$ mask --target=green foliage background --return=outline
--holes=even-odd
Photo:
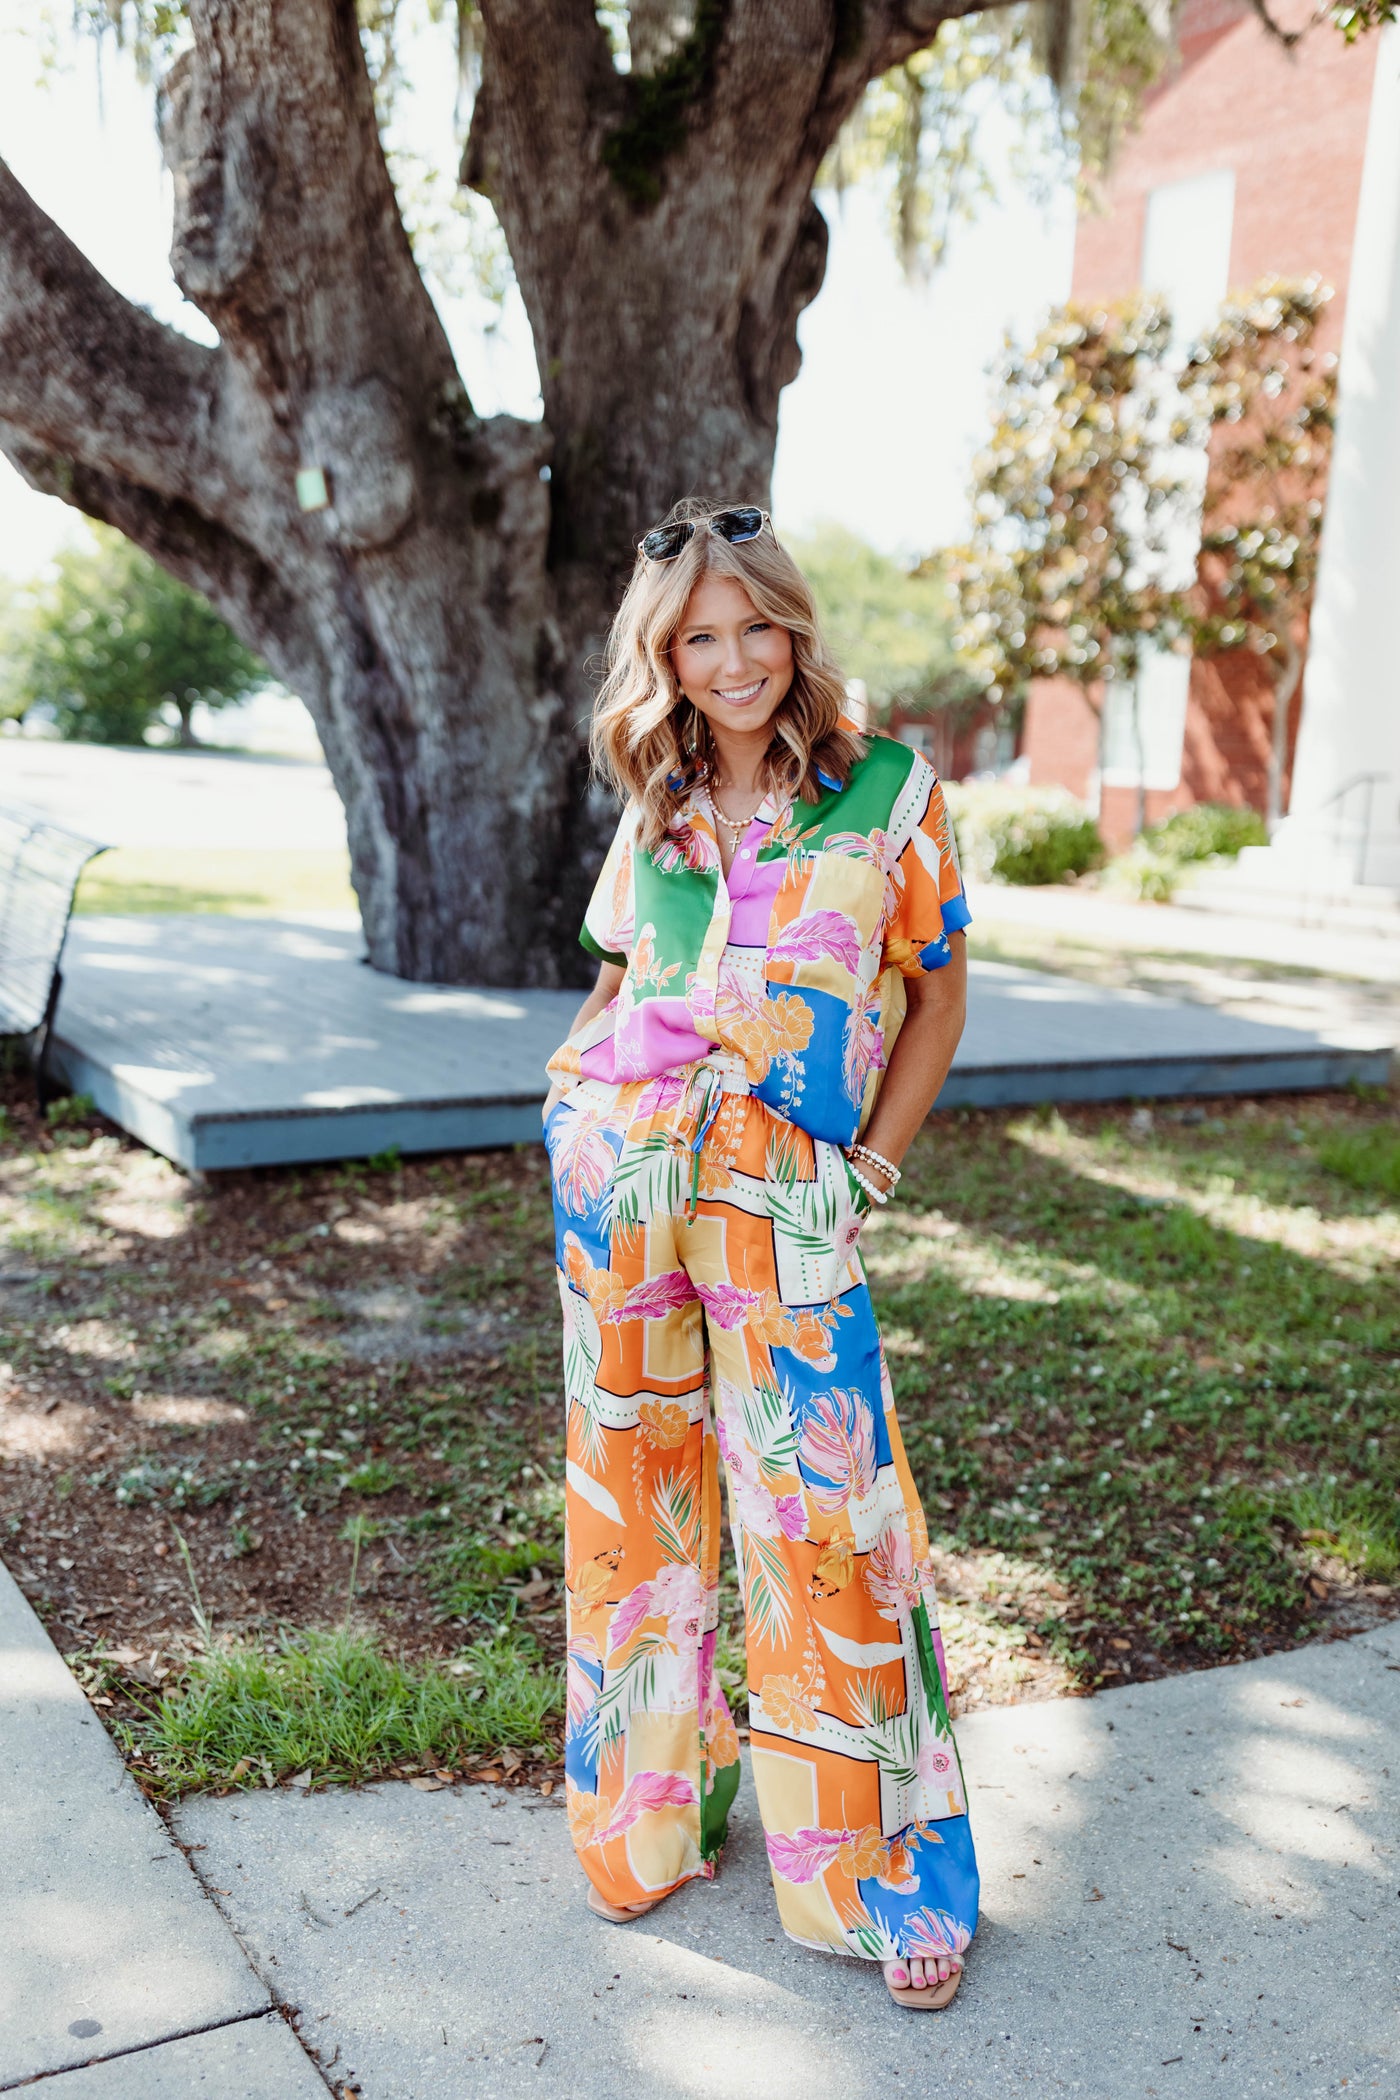
[[[896,704],[921,713],[980,697],[981,686],[960,664],[953,646],[955,618],[949,590],[935,565],[927,565],[916,575],[839,523],[825,522],[805,534],[783,536],[814,591],[823,628],[845,676],[865,683],[873,720],[885,721]]]
[[[272,682],[262,661],[242,645],[204,600],[185,588],[116,531],[93,525],[91,545],[63,549],[48,576],[0,608],[0,637],[5,641],[4,712],[18,717],[37,707],[50,714],[62,737],[91,742],[137,744],[168,702],[177,707],[186,730],[195,703],[219,709]]]

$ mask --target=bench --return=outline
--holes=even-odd
[[[62,982],[61,959],[78,879],[87,862],[108,848],[50,821],[41,810],[0,803],[0,1037],[32,1037],[36,1086],[41,1112],[48,1104],[45,1061]]]

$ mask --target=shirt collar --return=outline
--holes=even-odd
[[[710,820],[704,780],[696,780],[677,814],[692,823],[699,817],[705,830],[713,836],[713,827]],[[771,792],[766,794],[755,813],[753,821],[770,826],[780,818],[791,805],[790,801],[780,803]],[[828,792],[843,793],[846,783],[819,766],[815,770],[820,783]],[[667,784],[679,787],[682,783],[679,775],[672,775]],[[856,725],[842,718],[842,726],[858,733]]]

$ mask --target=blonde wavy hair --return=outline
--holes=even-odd
[[[777,799],[815,802],[824,792],[817,769],[844,782],[865,749],[859,736],[840,724],[846,703],[844,682],[822,636],[811,591],[801,571],[767,526],[755,540],[733,546],[706,528],[706,520],[728,506],[683,498],[663,522],[690,521],[698,528],[675,560],[659,563],[640,555],[608,637],[605,676],[595,704],[590,742],[595,772],[641,811],[640,838],[644,850],[655,850],[692,787],[714,766],[715,751],[707,720],[680,690],[670,655],[691,594],[705,575],[731,576],[743,586],[760,614],[792,635],[793,680],[771,723],[772,739],[759,777]]]

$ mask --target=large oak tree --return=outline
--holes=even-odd
[[[595,657],[638,533],[683,492],[766,501],[781,389],[798,371],[797,318],[822,283],[828,234],[811,192],[820,165],[869,84],[928,47],[963,0],[698,0],[677,34],[675,5],[632,6],[632,71],[622,72],[590,0],[480,0],[480,75],[461,174],[498,212],[535,339],[545,410],[540,423],[475,413],[410,248],[386,162],[354,0],[188,0],[188,44],[161,82],[160,133],[174,181],[173,276],[217,331],[217,348],[199,346],[118,295],[0,162],[0,446],[32,484],[117,527],[211,603],[311,709],[343,802],[371,962],[411,978],[496,984],[576,981],[575,930],[610,815],[588,786],[584,734]],[[322,472],[330,504],[300,508],[297,475]],[[1060,0],[1050,42],[1070,45],[1074,0]]]

